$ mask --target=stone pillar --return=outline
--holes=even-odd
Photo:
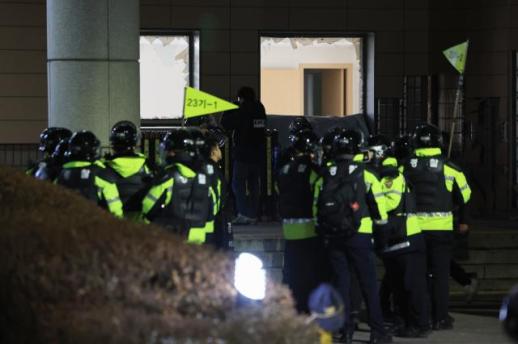
[[[105,145],[108,141],[108,136],[112,125],[119,120],[130,120],[139,125],[140,121],[139,84],[139,0],[47,0],[48,100],[49,126],[61,126],[69,128],[74,131],[84,129],[93,131]]]

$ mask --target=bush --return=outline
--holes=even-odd
[[[141,225],[118,219],[72,192],[49,183],[41,182],[9,169],[0,168],[0,330],[0,342],[5,343],[182,343],[186,341],[204,343],[316,343],[316,328],[304,324],[304,319],[295,314],[290,296],[284,287],[271,284],[262,308],[237,309],[235,302],[236,291],[233,286],[233,260],[228,256],[209,248],[185,244],[182,239],[151,225]]]

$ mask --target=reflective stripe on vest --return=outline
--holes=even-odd
[[[420,212],[416,214],[418,219],[419,225],[422,231],[431,230],[436,230],[449,231],[453,230],[453,214],[450,212],[432,212],[428,213],[424,212]]]
[[[205,242],[206,238],[206,233],[205,228],[194,227],[189,229],[188,238],[187,237],[187,242],[191,244],[202,244]]]

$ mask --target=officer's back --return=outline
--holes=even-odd
[[[63,166],[63,168],[56,180],[56,183],[78,192],[86,198],[97,203],[106,208],[116,216],[123,216],[123,211],[117,188],[114,182],[116,177],[107,170],[103,164],[97,160],[100,143],[93,133],[86,131],[81,131],[73,134],[69,142],[67,150],[65,154],[67,161]]]
[[[112,129],[110,136],[110,143],[114,154],[105,157],[104,162],[108,169],[112,170],[116,178],[116,182],[120,197],[123,203],[125,216],[138,221],[141,211],[142,201],[148,189],[154,173],[154,168],[143,154],[135,153],[135,148],[138,142],[138,134],[136,126],[132,123],[128,121],[122,121],[115,124]]]
[[[143,214],[147,220],[156,223],[169,230],[182,235],[186,235],[189,242],[201,243],[205,242],[205,226],[209,217],[210,207],[210,185],[206,174],[197,171],[196,166],[197,161],[195,144],[189,132],[185,129],[173,130],[165,136],[161,143],[162,160],[167,164],[156,178],[144,199],[142,205]]]

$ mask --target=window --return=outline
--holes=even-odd
[[[261,99],[269,114],[285,115],[342,116],[364,112],[363,51],[363,37],[278,37],[272,36],[261,36]]]
[[[149,121],[178,119],[182,117],[184,94],[185,86],[199,87],[199,35],[195,33],[175,34],[156,34],[150,33],[140,35],[140,112],[143,122]]]

